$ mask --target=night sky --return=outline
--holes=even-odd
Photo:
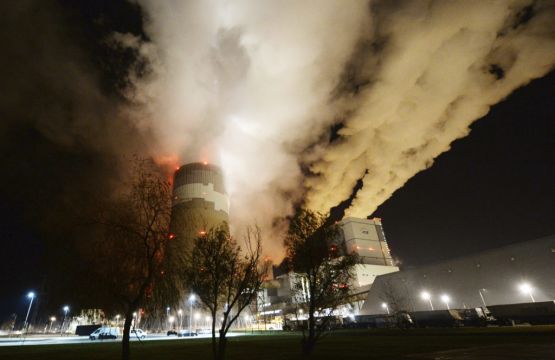
[[[529,240],[555,233],[555,122],[553,118],[555,86],[555,73],[551,72],[548,76],[534,81],[491,109],[488,115],[474,123],[468,136],[453,142],[451,150],[439,156],[431,168],[416,175],[371,215],[380,217],[393,255],[404,266],[419,265],[516,242]],[[0,240],[3,255],[0,262],[0,323],[12,313],[23,314],[28,303],[25,295],[31,288],[39,291],[49,276],[55,276],[45,270],[57,257],[72,256],[60,244],[68,237],[75,236],[75,231],[64,227],[74,219],[73,215],[115,176],[117,163],[108,152],[83,146],[70,146],[53,140],[37,129],[37,123],[31,119],[34,114],[49,114],[58,98],[49,86],[48,68],[37,65],[42,59],[51,60],[40,49],[49,44],[49,32],[42,33],[38,16],[15,29],[8,28],[18,20],[0,26],[0,32],[8,50],[0,64],[4,81],[1,86],[2,95],[33,95],[22,101],[0,103],[2,118],[18,118],[0,125],[0,141],[2,177],[0,183]],[[61,31],[82,47],[90,60],[89,65],[98,71],[106,95],[121,85],[121,69],[128,64],[127,54],[112,54],[102,47],[100,38],[113,29],[141,34],[140,14],[134,6],[116,2],[111,5],[101,2],[74,4],[62,3],[64,16],[56,21],[65,24]],[[141,134],[136,147],[148,142],[148,135]],[[29,41],[27,51],[21,51],[20,41]],[[60,54],[69,65],[74,55]],[[21,81],[37,85],[22,90]],[[132,129],[118,129],[125,134],[134,134]],[[71,89],[60,88],[62,93]],[[71,106],[69,102],[59,107]],[[23,110],[14,112],[15,107]]]

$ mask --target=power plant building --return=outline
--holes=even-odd
[[[341,236],[340,243],[344,243],[346,252],[358,254],[360,260],[359,264],[355,265],[355,274],[352,287],[364,291],[368,291],[368,286],[372,284],[377,276],[400,270],[395,265],[390,253],[380,219],[376,218],[372,219],[363,219],[348,217],[339,222]]]
[[[424,266],[416,267],[378,276],[372,285],[361,311],[363,315],[379,314],[383,313],[382,302],[388,303],[390,309],[395,306],[398,310],[415,311],[451,308],[470,308],[486,306],[539,301],[552,301],[555,297],[555,235],[543,238],[522,242]],[[430,296],[429,300],[420,297],[426,291]],[[449,299],[447,304],[444,299]]]
[[[176,242],[183,251],[188,251],[192,248],[193,240],[202,232],[228,221],[230,202],[225,188],[222,170],[217,166],[206,163],[192,163],[181,166],[174,174],[172,210],[171,223],[170,228]]]

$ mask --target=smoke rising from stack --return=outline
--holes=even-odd
[[[303,199],[307,207],[324,212],[349,197],[357,180],[362,179],[363,185],[347,211],[349,215],[364,217],[370,214],[410,178],[433,163],[434,158],[449,148],[451,142],[468,134],[470,124],[487,113],[490,107],[518,88],[550,71],[555,61],[554,4],[548,1],[305,1],[238,1],[166,2],[139,0],[147,20],[146,32],[151,41],[143,42],[128,34],[116,34],[113,39],[138,49],[151,65],[149,76],[134,79],[134,91],[127,96],[141,109],[139,121],[151,128],[158,138],[158,154],[177,154],[182,161],[208,160],[220,164],[225,172],[232,204],[231,223],[257,222],[265,229],[275,227],[275,219],[290,214],[294,203]],[[331,142],[329,130],[332,126],[340,129]],[[313,174],[305,176],[301,167],[309,168]]]
[[[230,220],[234,226],[257,223],[265,230],[281,230],[279,219],[292,213],[294,204],[303,201],[307,207],[324,212],[349,197],[357,180],[364,181],[347,214],[365,217],[415,174],[431,165],[436,156],[448,150],[451,142],[468,134],[468,126],[517,88],[551,71],[555,60],[555,11],[553,1],[259,1],[171,1],[137,0],[143,14],[143,29],[132,34],[113,26],[103,44],[129,50],[136,58],[118,88],[107,91],[103,80],[115,78],[102,65],[108,55],[92,53],[103,61],[95,61],[71,17],[55,2],[24,2],[3,4],[7,14],[2,33],[7,55],[3,59],[3,96],[0,103],[5,119],[0,126],[5,153],[4,168],[14,169],[4,182],[18,188],[9,192],[36,213],[35,203],[48,214],[57,213],[44,206],[56,198],[68,212],[86,200],[83,190],[102,184],[108,188],[119,176],[121,154],[151,155],[162,163],[179,164],[206,160],[222,167],[231,201]],[[45,168],[53,174],[50,183],[64,186],[34,186]],[[282,244],[278,237],[266,250],[279,252]],[[41,139],[28,146],[14,139]],[[79,181],[66,179],[68,171],[80,175]],[[40,157],[51,152],[65,156]],[[339,130],[330,136],[330,127]],[[28,194],[35,187],[39,193]]]

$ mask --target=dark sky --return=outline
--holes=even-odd
[[[136,7],[118,1],[62,2],[56,12],[45,2],[36,2],[32,12],[20,11],[16,5],[8,5],[6,21],[0,27],[0,39],[5,44],[6,54],[0,62],[2,74],[0,113],[3,118],[0,128],[0,143],[2,176],[0,180],[0,241],[3,249],[0,264],[0,323],[14,311],[23,316],[27,301],[24,296],[30,288],[41,292],[48,276],[60,276],[60,269],[45,271],[60,258],[74,256],[69,247],[64,247],[65,240],[76,237],[74,229],[65,228],[95,192],[110,186],[118,165],[109,148],[117,147],[117,143],[88,144],[87,137],[72,143],[54,136],[48,131],[52,122],[65,129],[80,128],[87,122],[96,122],[108,138],[114,135],[137,138],[132,148],[139,148],[148,142],[148,135],[136,134],[124,125],[115,124],[112,116],[119,101],[117,88],[122,85],[122,70],[132,63],[133,54],[112,52],[102,44],[102,38],[112,31],[141,33],[140,14]],[[555,86],[554,72],[513,93],[508,99],[492,108],[488,115],[474,123],[470,135],[453,143],[451,150],[438,157],[431,168],[418,174],[373,214],[382,218],[386,235],[394,255],[406,266],[417,265],[555,233],[555,122],[553,118]],[[100,79],[103,94],[85,101],[79,92],[91,79],[81,76],[83,67]],[[77,119],[71,111],[75,107],[89,109],[90,115]]]
[[[509,98],[493,107],[488,115],[474,123],[470,135],[453,143],[450,151],[439,156],[431,168],[418,174],[400,189],[372,215],[382,218],[387,239],[394,255],[405,265],[422,264],[516,242],[530,240],[555,233],[555,121],[554,117],[555,73],[551,72],[548,76],[537,80],[513,93]]]

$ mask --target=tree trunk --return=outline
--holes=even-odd
[[[312,305],[309,310],[308,329],[308,337],[303,338],[302,347],[302,351],[304,355],[309,356],[313,352],[316,340],[316,335],[315,322],[316,320],[314,316],[314,310]]]
[[[217,348],[215,327],[216,323],[216,312],[212,313],[212,346],[213,358],[214,360],[218,360],[218,350]]]
[[[218,344],[218,356],[216,360],[224,360],[225,356],[225,352],[227,343],[227,340],[225,332],[222,330],[220,330],[220,334]]]
[[[122,341],[122,360],[129,360],[130,358],[130,331],[131,325],[133,318],[132,312],[128,312],[125,316],[124,329],[123,328]]]

